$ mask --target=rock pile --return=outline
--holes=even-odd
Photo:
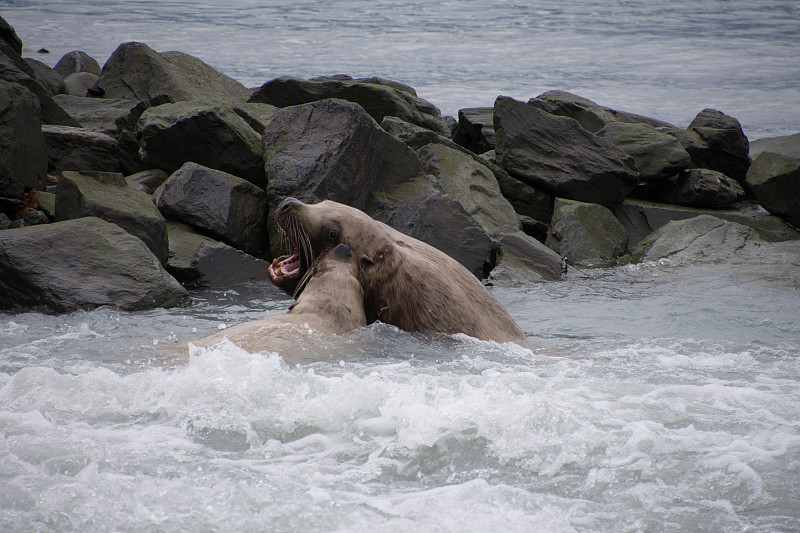
[[[177,52],[156,52],[143,43],[122,43],[102,67],[80,50],[65,55],[54,68],[21,58],[22,47],[12,28],[0,23],[0,126],[0,307],[46,306],[57,312],[110,304],[127,309],[179,305],[187,300],[186,288],[215,287],[268,279],[267,261],[285,251],[271,213],[286,195],[309,203],[329,199],[350,204],[404,232],[440,248],[490,283],[511,284],[560,279],[563,261],[586,267],[652,259],[659,251],[679,247],[678,235],[710,247],[717,236],[742,235],[746,242],[800,240],[800,182],[797,140],[766,145],[751,165],[748,140],[735,119],[712,109],[702,110],[685,130],[651,118],[610,109],[570,93],[551,91],[525,102],[499,96],[492,107],[463,109],[455,122],[403,84],[378,78],[325,77],[306,80],[283,76],[251,91],[196,58]],[[700,216],[697,223],[667,224]],[[738,223],[734,231],[723,225]]]

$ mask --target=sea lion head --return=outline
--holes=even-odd
[[[347,243],[351,254],[362,267],[381,261],[391,251],[393,244],[387,227],[359,210],[343,204],[328,200],[313,204],[306,204],[289,196],[279,206],[276,215],[277,224],[285,235],[289,245],[289,254],[273,260],[268,272],[274,284],[293,294],[301,281],[317,259],[330,250],[335,250],[340,243]]]

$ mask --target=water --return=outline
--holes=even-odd
[[[172,348],[228,325],[287,310],[290,301],[266,285],[193,293],[193,307],[130,313],[107,308],[56,316],[35,312],[0,312],[0,531],[348,531],[546,531],[800,531],[800,270],[790,260],[774,264],[646,265],[597,271],[562,282],[492,290],[531,338],[531,349],[450,337],[417,336],[380,324],[311,345],[326,361],[302,366],[288,365],[275,354],[248,354],[229,345],[194,353],[191,358],[169,357]],[[358,76],[376,75],[407,82],[450,115],[463,106],[490,105],[499,93],[525,99],[548,89],[567,89],[607,105],[685,125],[703,107],[716,107],[740,119],[751,138],[797,132],[800,117],[799,4],[793,1],[559,2],[295,2],[288,6],[264,2],[60,2],[0,2],[0,11],[23,38],[28,53],[52,65],[68,50],[84,49],[102,63],[120,42],[140,39],[160,51],[175,49],[191,53],[252,87],[281,74],[312,76],[342,72]],[[53,53],[35,55],[42,45]]]
[[[246,85],[254,87],[282,74],[304,77],[343,73],[355,76],[380,76],[407,83],[450,116],[463,107],[491,106],[499,94],[526,100],[550,89],[566,90],[618,109],[644,114],[685,127],[700,110],[711,106],[739,119],[750,139],[800,132],[800,46],[800,4],[795,0],[685,0],[669,1],[580,0],[512,2],[439,0],[423,2],[404,0],[343,0],[279,2],[252,0],[208,1],[97,0],[78,2],[70,0],[1,0],[0,12],[16,29],[26,45],[26,54],[52,65],[66,52],[80,48],[103,63],[121,42],[142,40],[158,51],[179,50],[198,57]],[[35,54],[42,46],[52,52],[48,55]]]

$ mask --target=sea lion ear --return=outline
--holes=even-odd
[[[369,255],[363,254],[359,256],[359,260],[363,265],[370,266],[383,261],[386,257],[394,251],[394,245],[390,241],[386,241],[379,247]]]

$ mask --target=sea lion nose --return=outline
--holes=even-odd
[[[278,208],[279,212],[283,212],[291,208],[300,207],[298,206],[304,205],[300,201],[292,197],[287,197],[283,201]]]
[[[333,254],[340,258],[344,259],[348,259],[352,257],[351,248],[346,244],[338,244],[333,250]]]

